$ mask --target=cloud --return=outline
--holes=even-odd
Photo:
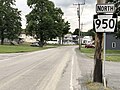
[[[53,1],[55,3],[56,7],[59,7],[63,10],[64,14],[64,18],[67,22],[68,20],[71,26],[71,30],[72,32],[77,28],[78,28],[79,25],[78,24],[77,8],[79,6],[75,5],[72,4],[76,3],[77,4],[78,2],[81,3],[85,1],[83,0],[50,0]],[[83,31],[86,31],[92,28],[92,25],[93,15],[95,12],[95,2],[97,1],[93,0],[86,0],[86,5],[83,6],[82,4],[81,9],[81,13],[83,9],[83,12],[81,18],[81,23],[85,24],[83,26]],[[30,11],[29,7],[27,5],[27,0],[16,0],[16,5],[17,5],[16,7],[20,10],[22,11],[22,27],[25,28],[26,26],[26,20],[25,15],[27,15]]]
[[[30,11],[30,9],[27,5],[27,0],[16,0],[16,5],[19,10],[22,11],[23,14],[28,14]]]
[[[96,1],[97,0],[86,0],[86,4],[94,4]]]
[[[26,15],[31,11],[29,7],[27,5],[27,0],[16,0],[16,6],[21,12],[22,24],[22,28],[26,28],[26,20],[25,15]]]
[[[58,7],[70,7],[68,6],[72,5],[74,0],[50,0],[53,1],[56,5]]]
[[[71,30],[72,32],[77,28],[78,28],[79,25],[78,24],[77,8],[78,6],[77,5],[73,5],[75,2],[75,4],[80,3],[84,3],[84,0],[52,0],[55,4],[56,6],[61,8],[63,10],[64,14],[64,18],[68,21],[69,21],[71,26]],[[81,13],[83,9],[83,12],[81,18],[81,23],[85,24],[83,26],[83,31],[86,31],[92,28],[93,15],[95,12],[95,2],[97,1],[93,0],[86,0],[86,4],[84,5],[85,6],[81,5]]]
[[[80,3],[81,4],[85,2],[87,4],[93,4],[97,1],[95,0],[50,0],[52,1],[57,5],[55,6],[65,7],[63,8],[68,7],[72,5],[75,3]]]

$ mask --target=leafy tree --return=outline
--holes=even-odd
[[[36,37],[36,38],[39,42],[40,45],[43,46],[45,41],[46,40],[47,40],[49,36],[52,31],[54,24],[53,14],[54,12],[54,6],[53,2],[46,0],[36,0],[38,1],[34,0],[27,0],[28,7],[29,6],[32,10],[27,16],[26,14],[27,22],[27,29],[26,29],[28,34],[32,35],[32,36]]]
[[[79,37],[79,29],[78,28],[74,30],[76,31],[73,32],[73,35],[78,35]]]
[[[116,9],[114,13],[118,14],[119,17],[120,15],[120,8],[119,4],[120,6],[120,1],[118,0],[107,0],[107,2],[110,2],[115,4]],[[118,23],[118,32],[116,34],[117,38],[120,38],[120,20]]]
[[[22,29],[21,29],[21,17],[20,17],[20,12],[18,11],[18,9],[14,9],[14,8],[13,9],[11,8],[11,12],[9,12],[9,14],[8,14],[9,16],[7,16],[6,21],[7,21],[7,27],[9,28],[7,29],[7,37],[9,40],[13,41],[14,39],[17,39],[20,34]],[[10,11],[10,10],[9,11]]]
[[[69,32],[70,28],[70,24],[67,20],[67,22],[63,22],[63,28],[62,37]]]
[[[94,41],[95,39],[95,33],[93,29],[91,29],[86,32],[80,32],[81,33],[81,37],[88,36],[92,36]],[[79,36],[79,29],[78,28],[74,30],[76,31],[73,32],[73,35],[78,35]]]
[[[109,2],[114,4],[116,8],[114,13],[118,14],[120,17],[120,8],[119,4],[120,6],[120,1],[118,0],[107,0],[108,4]]]
[[[27,4],[32,10],[27,16],[26,14],[27,22],[27,27],[26,29],[28,34],[32,35],[33,36],[38,40],[41,47],[44,45],[45,41],[56,37],[56,36],[61,37],[66,33],[69,26],[69,23],[68,22],[64,22],[63,18],[62,20],[63,13],[61,9],[59,8],[55,8],[55,7],[54,3],[48,0],[27,0]]]
[[[118,23],[118,32],[116,32],[115,36],[117,36],[115,37],[120,39],[120,20]]]
[[[93,29],[90,29],[89,31],[88,29],[87,36],[92,36],[93,40],[95,40],[95,33]]]
[[[63,22],[63,27],[61,35],[62,39],[62,45],[63,43],[64,35],[68,34],[68,33],[70,29],[70,24],[67,20],[67,22]]]
[[[11,7],[14,5],[16,4],[14,4],[15,0],[1,0],[0,3],[0,34],[1,44],[4,44],[4,39],[6,38],[10,40],[14,40],[14,39],[18,38],[19,35],[21,31],[21,24],[20,11],[18,11],[18,9]]]
[[[73,35],[78,35],[79,37],[79,29],[77,27],[73,33]],[[86,32],[81,32],[80,30],[80,35],[82,35],[82,37],[87,35]]]

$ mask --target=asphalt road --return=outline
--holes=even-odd
[[[68,90],[73,88],[73,81],[74,83],[73,74],[73,66],[74,62],[73,62],[76,57],[75,56],[75,50],[76,46],[74,47],[70,46],[68,47],[63,47],[55,48],[41,51],[31,52],[33,53],[9,54],[1,54],[0,57],[0,90],[60,90],[58,89],[62,90],[64,89],[59,89],[64,87],[68,89]],[[68,82],[66,84],[66,86],[60,84],[60,83],[62,79],[61,79],[66,71],[67,68],[69,69],[68,71],[69,75],[67,77],[64,81]],[[68,68],[67,66],[68,66],[70,67]],[[67,86],[69,87],[66,87]]]
[[[85,80],[90,81],[88,80],[92,80],[92,77],[94,62],[93,60],[88,58],[83,54],[81,54],[77,49],[76,50],[77,46],[66,46],[62,47],[56,48],[40,51],[32,52],[28,53],[6,54],[0,54],[0,90],[88,90],[84,86],[83,84]],[[106,65],[107,71],[106,73],[109,83],[107,84],[114,88],[113,90],[120,90],[118,84],[120,84],[119,81],[120,79],[118,80],[115,78],[119,78],[120,74],[117,70],[120,70],[119,63],[106,62],[107,66]],[[116,87],[117,85],[117,89]]]

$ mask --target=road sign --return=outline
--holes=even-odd
[[[113,13],[115,11],[115,7],[114,4],[96,4],[96,13]]]
[[[117,31],[117,15],[115,14],[96,14],[95,16],[94,14],[93,26],[95,31],[98,32],[113,32]]]

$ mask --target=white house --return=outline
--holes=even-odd
[[[57,38],[59,37],[55,38],[49,41],[46,42],[49,44],[59,44],[59,38]]]
[[[67,34],[66,34],[63,39],[63,44],[78,44],[78,36],[77,35]],[[62,37],[60,40],[57,36],[57,38],[50,40],[52,41],[47,41],[48,44],[57,44],[61,43],[62,45]]]
[[[29,35],[23,34],[22,34],[18,37],[21,39],[23,40],[21,41],[28,42],[32,42],[30,43],[35,42],[36,42],[36,39],[33,37]]]
[[[92,43],[93,39],[92,40],[92,36],[84,36],[82,39],[82,44],[85,44]]]
[[[67,34],[64,36],[64,39],[63,44],[78,44],[78,36],[77,35]]]

